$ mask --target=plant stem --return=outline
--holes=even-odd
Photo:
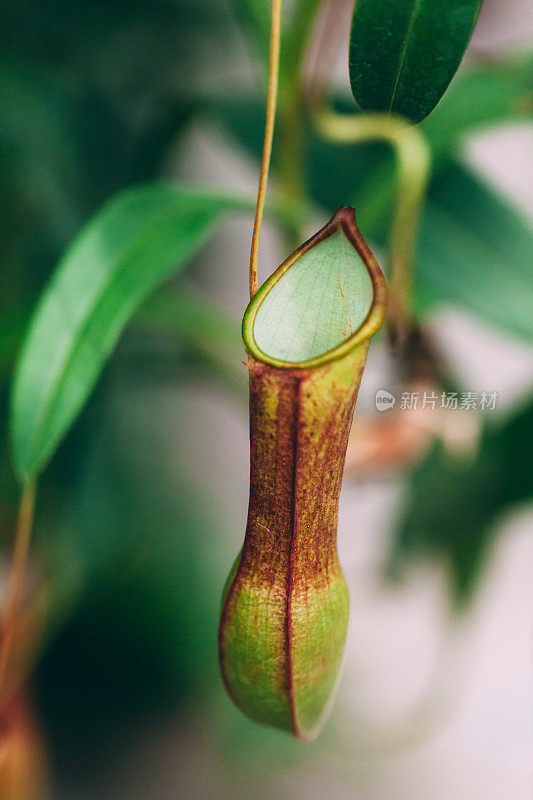
[[[430,169],[430,151],[425,139],[419,130],[402,119],[388,114],[344,115],[328,110],[319,109],[315,113],[315,119],[319,132],[330,141],[347,144],[376,140],[383,140],[393,148],[396,158],[397,194],[390,237],[389,260],[389,288],[388,319],[389,329],[394,340],[405,333],[410,321],[409,301],[412,285],[412,265],[419,217],[426,191]]]
[[[26,570],[33,520],[35,501],[35,485],[31,483],[25,486],[22,493],[15,537],[13,557],[8,582],[4,613],[2,623],[2,634],[0,642],[0,704],[4,703],[6,691],[6,680],[9,662],[14,640],[15,630]]]
[[[271,34],[270,39],[268,78],[268,86],[267,107],[263,150],[256,209],[254,223],[251,246],[249,274],[249,281],[250,297],[254,296],[258,287],[258,257],[260,233],[265,201],[273,138],[277,101],[279,74],[279,62],[282,0],[272,0]]]

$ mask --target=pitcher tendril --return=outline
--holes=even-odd
[[[249,272],[249,281],[250,299],[257,292],[258,284],[258,261],[259,243],[271,155],[276,113],[279,76],[279,59],[282,0],[272,0],[271,33],[270,38],[267,103],[263,150],[254,223],[251,246]]]

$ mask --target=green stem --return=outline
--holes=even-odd
[[[430,152],[426,141],[419,129],[411,125],[401,118],[385,114],[376,114],[356,116],[339,114],[328,110],[317,110],[315,114],[315,122],[320,133],[329,140],[341,144],[353,144],[366,141],[384,140],[393,148],[396,158],[397,198],[394,209],[390,238],[389,259],[389,292],[388,323],[393,336],[400,334],[409,324],[411,316],[409,306],[413,279],[412,268],[419,217],[425,196],[430,170]]]

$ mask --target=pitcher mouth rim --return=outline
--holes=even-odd
[[[312,369],[342,358],[369,340],[380,327],[385,316],[386,298],[386,290],[385,279],[377,261],[362,236],[355,221],[354,208],[344,207],[339,208],[333,217],[324,227],[292,253],[261,286],[250,302],[243,316],[242,333],[245,346],[249,354],[259,361],[281,369]],[[356,331],[334,348],[312,358],[300,361],[287,361],[270,356],[259,347],[254,336],[254,327],[256,318],[262,303],[267,295],[293,265],[310,249],[331,236],[340,229],[351,242],[362,259],[372,283],[372,302],[366,317]]]

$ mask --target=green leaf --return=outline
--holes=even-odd
[[[481,0],[356,0],[353,14],[350,45],[350,79],[353,95],[363,110],[389,112],[403,116],[417,123],[426,117],[440,100],[458,67],[471,37],[481,5]]]
[[[224,213],[239,210],[252,210],[253,203],[237,197],[218,195],[205,191],[159,185],[132,189],[115,198],[89,222],[63,258],[42,296],[34,315],[16,371],[12,399],[11,429],[14,461],[17,475],[22,482],[30,481],[41,471],[81,409],[126,324],[145,298],[200,248]]]
[[[533,263],[531,255],[533,251],[533,227],[521,214],[502,198],[486,183],[458,165],[451,165],[433,182],[421,225],[416,266],[417,270],[417,282],[432,305],[447,302],[459,305],[503,331],[529,342],[533,341]]]

